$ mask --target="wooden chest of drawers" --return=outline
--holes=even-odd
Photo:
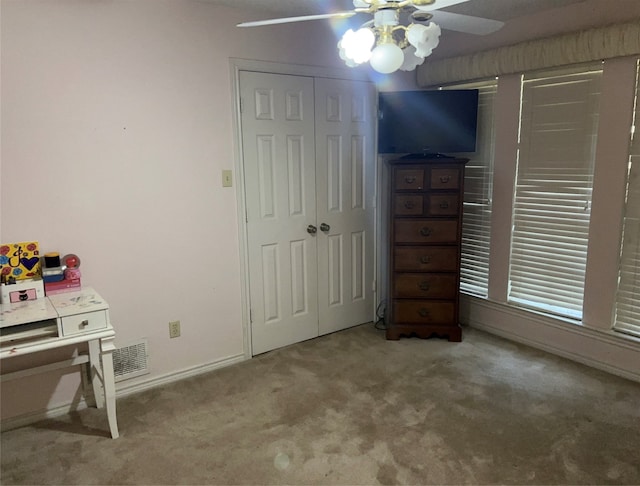
[[[415,336],[426,338],[433,336],[446,337],[451,341],[461,341],[461,329],[459,323],[459,284],[464,170],[466,159],[398,159],[390,162],[390,250],[389,287],[390,291],[387,316],[387,339],[397,340],[402,336]]]

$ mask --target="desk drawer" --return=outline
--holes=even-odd
[[[103,329],[107,327],[107,311],[95,311],[97,312],[92,312],[68,316],[61,318],[62,326],[62,332],[64,336],[68,336],[81,333]]]
[[[420,190],[424,188],[425,172],[423,169],[398,169],[395,171],[394,184],[395,190]]]
[[[435,168],[431,170],[430,185],[431,189],[459,189],[460,171],[458,168]]]
[[[402,273],[395,275],[394,289],[393,296],[399,298],[451,299],[455,299],[458,290],[456,285],[457,281],[457,274],[419,273]]]
[[[458,213],[458,203],[459,199],[458,195],[454,193],[455,194],[443,194],[431,195],[429,198],[429,208],[428,215],[445,216],[456,216]]]
[[[457,272],[458,266],[458,251],[456,247],[432,247],[424,246],[422,247],[396,247],[394,250],[394,270],[399,271],[450,272]]]
[[[428,324],[451,325],[457,324],[455,321],[455,311],[456,307],[454,302],[433,302],[417,300],[405,300],[403,301],[394,301],[394,323],[399,324]]]
[[[421,216],[423,213],[424,199],[422,195],[396,195],[395,198],[394,211],[394,215],[401,216]]]
[[[458,224],[457,220],[412,219],[410,220],[395,220],[395,241],[398,243],[456,243],[458,235]]]

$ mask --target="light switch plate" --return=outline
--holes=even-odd
[[[233,183],[232,175],[232,171],[230,170],[223,170],[222,173],[222,186],[225,187],[232,187]]]

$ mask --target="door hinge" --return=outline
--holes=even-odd
[[[374,280],[372,282],[372,290],[374,293],[377,289],[377,282],[378,281]]]
[[[243,99],[241,96],[239,99],[239,105],[240,113],[243,113],[244,111],[244,104]]]
[[[249,314],[250,320],[250,325],[253,321],[252,316],[252,310],[251,308]]]

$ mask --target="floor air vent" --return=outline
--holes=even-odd
[[[148,366],[147,339],[145,339],[124,347],[118,348],[113,352],[113,360],[115,380],[116,382],[132,378],[149,373]]]

